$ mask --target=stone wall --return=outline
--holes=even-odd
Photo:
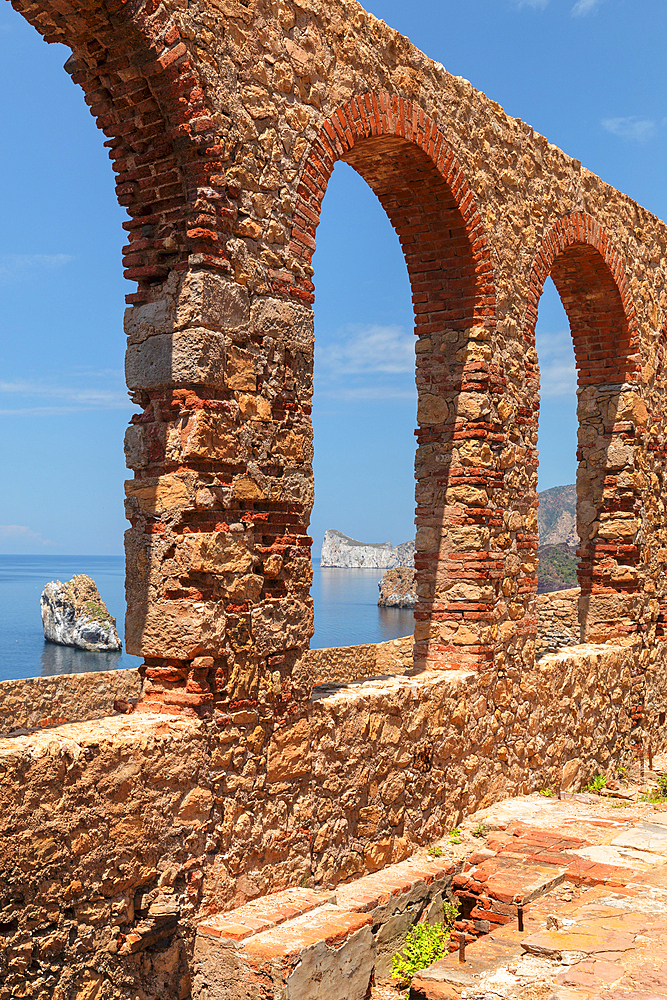
[[[579,587],[549,592],[537,596],[538,627],[536,645],[536,656],[539,657],[549,652],[554,652],[564,646],[573,646],[579,643],[581,630],[578,615],[578,610],[580,591]]]
[[[118,704],[119,711],[124,712],[138,699],[141,691],[141,677],[136,669],[117,670],[16,679],[0,682],[0,736],[6,736],[14,731],[71,722],[102,718],[114,713],[114,705]]]
[[[205,720],[141,713],[68,725],[0,741],[0,934],[0,1000],[26,995],[71,1000],[83,998],[185,998],[189,995],[195,923],[203,917],[288,885],[328,886],[399,860],[453,828],[464,815],[508,795],[567,782],[574,785],[633,757],[637,738],[634,685],[647,675],[655,709],[666,710],[665,649],[662,645],[643,666],[637,647],[577,646],[543,658],[519,672],[423,672],[318,688],[305,713],[280,723],[244,709]],[[650,731],[654,753],[667,748],[666,728],[657,715]]]
[[[139,283],[126,315],[128,385],[138,408],[127,435],[127,461],[136,478],[127,485],[128,650],[145,657],[152,701],[192,713],[272,697],[277,718],[300,709],[310,694],[293,671],[312,634],[308,522],[312,505],[313,254],[322,204],[335,161],[343,159],[364,177],[386,210],[404,249],[415,311],[418,444],[416,460],[417,577],[415,662],[420,666],[506,670],[534,657],[536,629],[537,461],[539,374],[533,333],[544,280],[551,274],[568,312],[579,377],[578,519],[582,633],[590,642],[634,636],[649,649],[667,606],[661,497],[665,444],[656,416],[664,407],[664,353],[661,338],[667,307],[667,231],[664,224],[435,62],[352,0],[198,0],[130,5],[14,0],[16,8],[48,39],[73,49],[67,67],[106,136],[121,202],[128,210],[125,276]]]
[[[140,673],[134,669],[126,669],[19,679],[0,682],[0,737],[22,730],[101,718],[117,712],[124,715],[136,703],[141,694],[142,680]],[[345,682],[382,675],[403,673],[413,667],[413,636],[381,643],[337,648],[306,650],[298,666],[309,676],[311,685]]]

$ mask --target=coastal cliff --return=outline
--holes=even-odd
[[[325,533],[321,554],[320,565],[324,567],[351,568],[371,568],[388,569],[400,566],[414,566],[414,542],[405,542],[395,547],[388,543],[366,543],[355,540],[335,529],[329,529]]]

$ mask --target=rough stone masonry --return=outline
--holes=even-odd
[[[664,502],[667,229],[664,224],[588,171],[351,0],[80,0],[13,0],[15,8],[50,42],[64,42],[73,52],[65,65],[105,135],[128,219],[125,275],[139,284],[126,312],[127,380],[138,410],[127,433],[128,485],[126,649],[143,657],[145,731],[100,726],[100,735],[22,737],[3,757],[4,833],[1,931],[7,938],[4,996],[188,996],[195,914],[224,908],[303,878],[338,880],[400,858],[469,809],[536,781],[556,783],[570,758],[583,773],[663,740],[667,538]],[[336,160],[356,168],[376,193],[399,236],[413,290],[418,395],[415,666],[423,678],[385,694],[355,693],[311,701],[313,677],[303,656],[313,631],[309,522],[312,499],[313,250],[323,197]],[[550,274],[569,315],[578,370],[579,460],[577,491],[581,638],[591,645],[535,665],[539,371],[533,336],[541,291]]]

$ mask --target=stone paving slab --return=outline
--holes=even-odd
[[[198,933],[219,939],[221,943],[228,943],[232,945],[293,918],[301,915],[336,899],[332,892],[319,892],[304,888],[297,887],[278,892],[249,902],[229,913],[217,914],[201,922],[198,926]]]
[[[640,851],[649,852],[667,857],[667,826],[655,823],[639,822],[634,826],[615,837],[612,842],[613,846],[633,848]]]

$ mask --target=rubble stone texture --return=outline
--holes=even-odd
[[[50,42],[64,42],[73,52],[66,65],[107,139],[120,201],[128,210],[125,276],[139,283],[126,314],[128,384],[138,409],[126,436],[126,455],[135,478],[127,483],[127,651],[145,657],[143,693],[134,715],[65,726],[0,742],[2,825],[0,997],[49,996],[59,1000],[190,996],[196,920],[292,885],[328,886],[400,861],[453,826],[465,812],[525,789],[579,782],[637,754],[648,738],[664,750],[667,531],[664,512],[667,230],[662,222],[599,179],[351,0],[133,0],[13,0],[15,8]],[[375,191],[399,236],[413,289],[417,388],[415,673],[317,689],[305,654],[313,631],[309,521],[312,502],[313,255],[321,206],[334,163],[343,158]],[[570,318],[579,377],[579,620],[585,644],[535,660],[539,372],[534,336],[540,294],[551,274]]]

